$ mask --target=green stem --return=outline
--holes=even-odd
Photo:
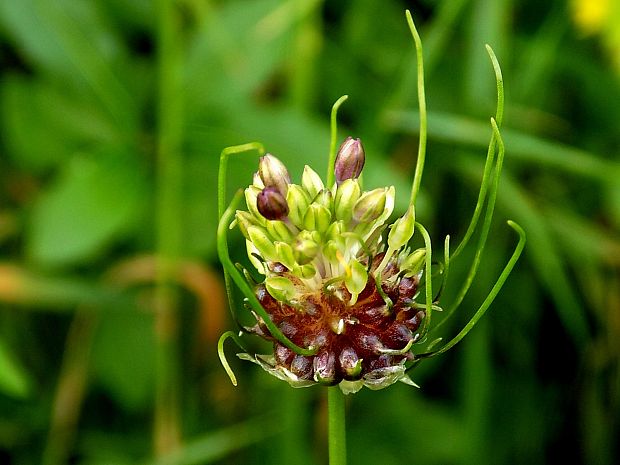
[[[420,118],[419,141],[418,154],[411,194],[410,205],[415,205],[417,196],[420,186],[425,162],[427,135],[427,118],[425,92],[424,77],[424,69],[423,52],[421,40],[412,18],[410,11],[406,9],[406,16],[409,27],[415,43],[417,64],[417,89]]]
[[[334,168],[336,157],[337,131],[337,113],[340,106],[348,99],[348,95],[342,95],[334,104],[332,108],[330,122],[330,146],[329,159],[326,180],[327,178],[327,187],[330,188],[335,181],[335,177]]]
[[[328,387],[328,425],[329,447],[329,465],[346,465],[347,460],[346,455],[346,439],[345,416],[345,402],[344,395],[338,386]]]

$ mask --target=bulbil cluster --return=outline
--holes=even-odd
[[[388,229],[388,220],[394,209],[394,187],[363,191],[358,179],[364,166],[365,154],[360,140],[348,137],[340,146],[334,167],[335,183],[326,187],[319,175],[306,165],[299,184],[292,183],[287,169],[279,159],[269,153],[261,158],[253,182],[245,191],[247,211],[236,211],[236,223],[245,237],[250,261],[265,278],[255,289],[255,294],[272,321],[288,339],[300,347],[312,349],[314,355],[299,355],[272,336],[260,316],[256,315],[257,324],[248,330],[274,342],[273,354],[252,356],[241,354],[295,387],[316,384],[339,385],[344,392],[354,392],[364,386],[378,390],[397,381],[413,384],[405,372],[405,362],[412,357],[410,350],[413,343],[419,340],[424,327],[425,306],[415,303],[425,256],[425,249],[411,250],[406,246],[413,234],[415,221],[412,207]]]

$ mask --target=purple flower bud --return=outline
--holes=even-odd
[[[286,196],[288,188],[288,184],[290,184],[291,180],[289,173],[284,164],[276,157],[270,154],[260,157],[259,166],[259,175],[265,187],[274,187],[284,196]]]
[[[337,156],[335,164],[335,175],[338,186],[347,179],[355,179],[359,177],[364,166],[365,160],[365,155],[363,147],[359,138],[355,139],[351,137],[347,137],[340,147]]]
[[[288,216],[289,208],[286,199],[276,187],[265,187],[257,196],[257,209],[262,216],[269,220],[280,220]]]

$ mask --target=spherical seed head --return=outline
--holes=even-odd
[[[359,177],[364,166],[365,160],[365,151],[359,138],[355,139],[349,136],[345,140],[341,145],[339,149],[335,163],[335,175],[337,184],[339,185],[347,179],[355,179]]]
[[[287,217],[289,209],[286,199],[276,187],[265,187],[257,196],[257,208],[262,216],[269,220],[280,220]]]
[[[259,166],[259,175],[265,187],[271,187],[276,188],[285,197],[291,180],[288,170],[285,165],[276,157],[271,154],[267,154],[264,156],[260,157]]]

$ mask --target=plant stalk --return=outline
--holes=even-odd
[[[347,461],[346,452],[345,406],[345,399],[344,395],[338,386],[328,387],[328,428],[329,460],[329,465],[346,465]]]

